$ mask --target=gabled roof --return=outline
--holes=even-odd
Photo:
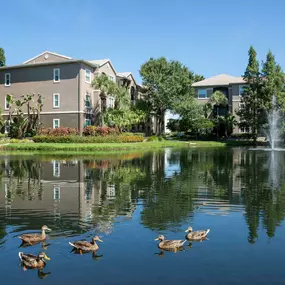
[[[90,63],[97,65],[100,67],[107,63],[108,62],[110,62],[110,59],[99,59],[97,60],[89,60]]]
[[[242,77],[238,77],[232,76],[225,74],[219,74],[221,75],[214,76],[198,82],[196,82],[191,86],[195,87],[199,87],[214,86],[226,86],[232,84],[242,84],[246,83]]]
[[[126,78],[129,79],[129,77],[132,77],[133,80],[136,85],[137,85],[136,81],[132,73],[133,72],[119,72],[121,73],[117,73],[117,76],[122,78]]]
[[[98,60],[89,60],[88,62],[92,64],[98,66],[96,67],[101,67],[106,64],[109,63],[115,74],[117,74],[117,73],[111,61],[109,60],[111,59],[100,59]]]
[[[55,62],[42,62],[31,64],[33,65],[27,64],[22,64],[10,66],[4,66],[0,67],[0,71],[2,70],[6,70],[20,68],[29,68],[38,66],[53,65],[58,65],[74,63],[83,63],[91,67],[96,68],[97,66],[87,61],[81,60],[71,59],[67,61]]]
[[[23,64],[27,64],[26,63],[35,59],[38,57],[39,57],[47,53],[60,57],[67,59],[72,59],[72,58],[67,56],[58,54],[53,52],[47,51],[42,52],[41,54],[37,55],[32,58],[27,60],[24,62],[23,63]]]
[[[126,78],[131,75],[131,72],[119,72],[118,71],[117,76],[122,77],[126,77]]]

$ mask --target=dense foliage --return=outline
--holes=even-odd
[[[0,47],[0,67],[3,66],[7,65],[6,64],[6,60],[5,53],[4,49]]]
[[[37,143],[125,143],[140,142],[144,141],[144,137],[143,136],[135,135],[125,135],[121,134],[123,135],[119,135],[97,136],[75,136],[69,135],[59,136],[41,135],[33,137],[33,141]]]

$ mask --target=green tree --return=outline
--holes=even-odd
[[[285,77],[283,72],[281,66],[276,63],[275,58],[271,51],[269,51],[267,55],[266,60],[263,64],[262,72],[262,76],[264,79],[262,82],[262,88],[263,98],[266,100],[264,104],[266,108],[267,109],[271,109],[271,104],[273,95],[274,96],[276,96],[279,105],[284,111],[285,109],[285,93],[284,91]]]
[[[168,61],[163,57],[156,59],[151,58],[141,66],[140,73],[142,77],[143,85],[146,89],[145,98],[149,103],[157,119],[157,125],[156,134],[161,135],[164,131],[164,119],[166,110],[176,112],[178,106],[180,106],[181,102],[185,102],[194,97],[194,92],[191,86],[193,82],[193,76],[188,69],[188,68],[177,61]]]
[[[236,112],[240,117],[240,127],[245,127],[249,129],[252,137],[255,142],[263,124],[264,124],[265,120],[264,111],[264,99],[261,92],[261,78],[259,68],[259,63],[256,57],[256,53],[255,49],[251,46],[248,53],[249,57],[248,64],[245,72],[243,77],[246,82],[247,86],[245,89],[241,99],[241,108]]]
[[[105,103],[108,95],[112,94],[112,96],[115,92],[117,88],[117,87],[116,83],[111,80],[105,74],[101,74],[96,76],[92,82],[92,87],[93,87],[100,90],[100,94],[99,95],[101,99],[100,121],[101,126],[104,126],[105,122],[104,123],[104,118],[106,110],[106,105]]]
[[[7,102],[9,106],[9,136],[15,138],[21,138],[25,136],[31,136],[37,134],[41,125],[40,118],[40,114],[42,110],[43,104],[43,98],[39,93],[36,99],[34,94],[23,95],[21,99],[16,99],[11,95],[8,94],[6,97]]]
[[[196,82],[204,80],[206,78],[204,76],[197,74],[193,75],[195,76],[193,77],[192,78],[193,74],[192,73],[190,77],[191,81],[193,79],[194,82]]]
[[[3,66],[7,65],[6,64],[6,61],[5,52],[3,48],[0,48],[0,67]]]
[[[100,95],[101,99],[106,100],[107,96],[110,95],[114,96],[115,100],[114,108],[107,109],[104,105],[101,111],[101,122],[102,126],[105,124],[116,126],[121,130],[123,128],[127,128],[144,120],[145,114],[142,110],[138,110],[133,106],[131,106],[130,95],[128,90],[126,87],[117,85],[114,81],[110,80],[104,73],[95,77],[92,83],[92,86],[101,91]]]
[[[105,115],[105,119],[108,124],[109,125],[118,127],[120,131],[124,128],[130,128],[132,125],[137,124],[143,121],[144,121],[145,115],[142,111],[130,108],[126,108],[122,109],[110,109],[106,111]]]

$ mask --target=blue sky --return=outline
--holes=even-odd
[[[20,63],[44,51],[48,50],[80,59],[91,59],[110,58],[118,72],[132,71],[140,83],[138,71],[141,65],[151,57],[158,57],[162,56],[181,61],[192,70],[207,77],[222,73],[239,76],[243,73],[247,62],[247,52],[251,43],[256,49],[260,60],[264,59],[267,51],[271,49],[275,55],[278,63],[285,67],[285,38],[284,34],[285,20],[284,14],[285,6],[285,1],[277,0],[266,1],[262,0],[199,0],[80,0],[11,0],[5,3],[5,10],[1,14],[0,21],[2,29],[0,46],[5,49],[8,65]]]

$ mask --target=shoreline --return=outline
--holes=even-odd
[[[127,143],[85,143],[87,144],[79,143],[15,143],[11,143],[0,145],[2,152],[17,151],[21,151],[26,152],[26,151],[49,152],[64,152],[83,153],[88,154],[91,150],[92,152],[113,151],[118,151],[145,150],[149,150],[163,148],[210,148],[233,147],[238,147],[253,146],[249,141],[221,141],[223,142],[215,141],[176,141],[166,140],[161,142],[149,142]]]

